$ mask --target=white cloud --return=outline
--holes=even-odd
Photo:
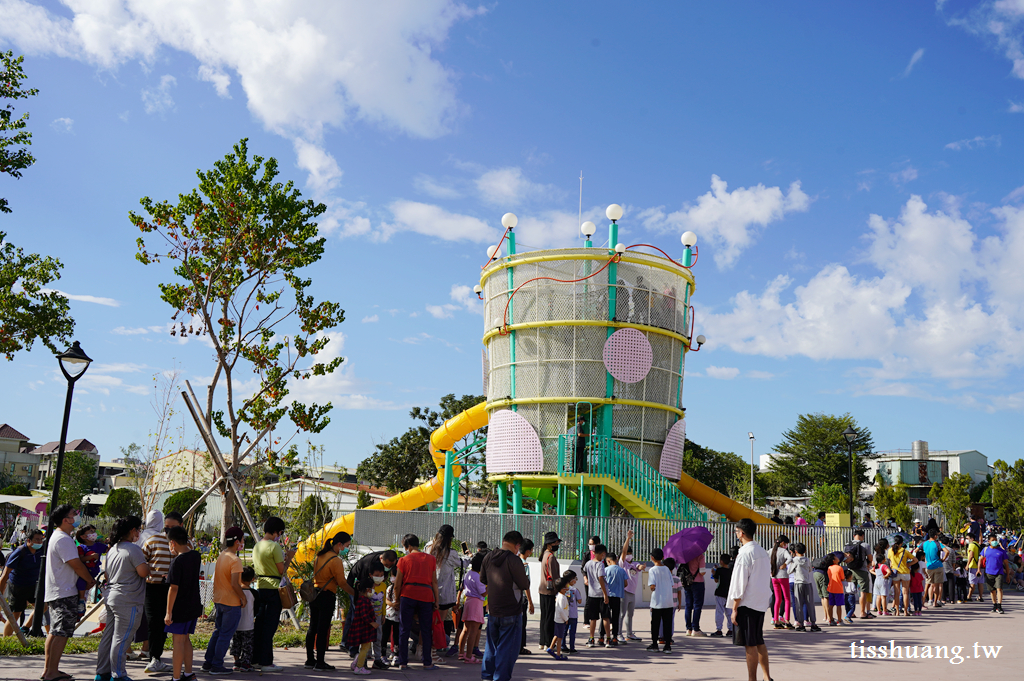
[[[438,199],[457,199],[462,197],[462,193],[457,189],[453,187],[439,182],[427,175],[422,174],[414,178],[413,186],[416,191]]]
[[[997,0],[977,4],[962,12],[947,16],[946,20],[949,25],[958,26],[970,33],[980,37],[1007,58],[1012,63],[1011,72],[1017,78],[1024,79],[1024,4],[1019,0]],[[943,3],[939,3],[939,10],[944,9]]]
[[[475,184],[481,199],[486,203],[506,208],[510,210],[527,201],[552,196],[558,193],[554,186],[531,182],[519,167],[504,167],[486,171],[476,179]]]
[[[792,279],[781,274],[757,295],[744,290],[734,298],[730,312],[702,316],[711,341],[741,353],[783,357],[800,355],[815,359],[867,360],[869,364],[855,373],[877,384],[891,384],[913,377],[924,377],[962,386],[1004,377],[1012,370],[1024,367],[1024,271],[1018,266],[1024,255],[1024,209],[1006,206],[990,211],[1002,234],[984,238],[953,208],[930,211],[920,197],[912,196],[896,219],[887,220],[873,214],[868,221],[868,262],[879,270],[879,277],[856,276],[841,264],[829,264],[789,295]]]
[[[1003,203],[1007,203],[1016,202],[1024,198],[1024,185],[1015,189],[1005,196],[1002,200]]]
[[[803,192],[799,181],[792,182],[786,195],[779,187],[766,187],[762,184],[749,188],[740,187],[729,193],[726,181],[713,174],[711,181],[711,190],[699,198],[695,204],[687,204],[680,210],[666,215],[662,207],[641,211],[639,218],[647,228],[659,231],[675,231],[692,230],[698,233],[699,238],[715,246],[714,259],[719,269],[726,269],[732,266],[744,250],[753,244],[760,228],[782,219],[787,213],[807,211],[811,199]]]
[[[141,372],[147,368],[143,365],[131,363],[102,363],[94,362],[89,368],[85,375],[80,378],[78,384],[87,392],[95,392],[109,395],[112,389],[121,390],[134,394],[148,395],[151,390],[147,385],[134,385],[127,383],[120,377],[113,374],[132,374]]]
[[[739,375],[740,371],[738,368],[730,367],[718,367],[713,365],[706,368],[705,373],[708,377],[717,379],[728,380],[734,379]]]
[[[141,96],[146,113],[164,113],[173,109],[175,105],[174,100],[170,92],[171,88],[176,86],[176,78],[168,74],[161,77],[159,85],[155,88],[151,89],[142,89]]]
[[[448,241],[468,241],[476,243],[496,242],[500,234],[497,229],[474,217],[449,212],[435,205],[405,200],[400,200],[391,204],[390,208],[394,222],[382,224],[375,236],[378,240],[387,240],[396,233],[408,231],[438,238]]]
[[[902,74],[903,79],[904,78],[908,77],[914,67],[922,58],[925,52],[925,48],[920,48],[914,52],[909,61]]]
[[[54,289],[41,289],[42,293],[56,292],[61,296],[73,301],[87,302],[112,307],[120,307],[121,303],[115,299],[81,294],[72,294],[62,291]]]
[[[890,178],[893,183],[898,186],[901,186],[917,179],[919,175],[918,170],[910,165],[907,166],[895,172],[890,174]]]
[[[289,403],[293,399],[304,403],[315,402],[322,405],[329,402],[336,408],[350,410],[375,409],[394,409],[399,407],[390,401],[378,399],[369,393],[368,387],[355,377],[353,364],[347,358],[333,373],[322,376],[314,376],[306,380],[291,380],[288,385],[290,393],[287,399]],[[317,356],[317,362],[329,362],[341,356],[346,339],[345,334],[332,332],[329,336],[330,340]]]
[[[445,319],[453,317],[455,312],[462,309],[479,314],[483,313],[482,304],[470,286],[456,284],[451,287],[450,297],[453,302],[436,305],[425,305],[426,311],[436,318]]]
[[[1010,101],[1008,108],[1008,112],[1013,113],[1024,113],[1024,102],[1016,102]]]
[[[375,323],[379,322],[379,316],[376,314],[370,315],[364,317],[361,321],[363,323]]]
[[[229,89],[231,80],[229,76],[221,70],[204,64],[199,67],[197,76],[200,80],[211,83],[214,87],[218,95],[222,98],[231,99]]]
[[[51,127],[56,131],[60,133],[68,133],[72,132],[74,121],[73,119],[65,117],[55,119],[51,124]]]
[[[321,195],[333,189],[341,179],[342,172],[334,157],[319,146],[297,137],[293,141],[297,158],[297,166],[308,173],[307,184],[316,192]]]
[[[747,371],[745,375],[749,378],[760,380],[768,380],[774,378],[775,374],[768,372],[756,370]]]
[[[445,303],[447,304],[435,305],[426,305],[427,312],[437,319],[446,319],[454,316],[454,312],[458,310],[460,306]]]
[[[975,138],[965,139],[949,143],[945,145],[944,149],[958,151],[963,150],[967,150],[984,147],[993,144],[998,147],[1001,146],[1001,135],[993,135],[988,137],[976,136]]]

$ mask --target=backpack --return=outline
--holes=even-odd
[[[864,552],[863,547],[860,542],[851,542],[843,550],[846,555],[849,556],[846,561],[850,570],[862,570],[864,563]]]
[[[311,603],[319,596],[324,587],[315,587],[314,580],[316,576],[328,563],[337,558],[337,556],[333,556],[316,570],[312,578],[304,579],[299,588],[299,596],[304,602]],[[336,578],[332,577],[327,584],[329,584]]]
[[[680,567],[679,574],[681,583],[684,588],[689,588],[695,583],[696,573],[692,573],[689,568],[687,563],[683,563]]]

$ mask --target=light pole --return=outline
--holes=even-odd
[[[74,385],[77,380],[83,376],[92,361],[82,350],[78,341],[74,341],[71,348],[57,356],[61,370],[67,380],[68,384],[62,427],[56,464],[53,470],[53,485],[49,512],[51,516],[58,505],[62,467],[64,458]],[[44,542],[39,562],[39,575],[36,587],[36,612],[41,614],[45,598],[46,554],[50,537],[54,529],[48,519],[46,538]],[[35,637],[43,636],[42,626],[43,616],[34,617],[31,635]]]
[[[854,523],[854,489],[853,466],[853,452],[852,450],[853,444],[859,437],[859,433],[850,426],[842,433],[848,445],[849,461],[849,512],[851,527]]]
[[[754,505],[754,444],[755,438],[753,432],[748,432],[748,436],[750,441],[751,450],[750,469],[750,506],[753,511]]]

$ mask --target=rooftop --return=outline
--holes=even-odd
[[[65,451],[95,452],[97,449],[95,445],[86,439],[82,438],[66,442]],[[53,441],[37,447],[30,452],[33,454],[49,454],[56,453],[59,449],[59,441]]]
[[[0,438],[22,441],[28,441],[28,437],[9,425],[5,423],[0,425]]]

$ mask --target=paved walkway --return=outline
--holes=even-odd
[[[926,611],[923,617],[889,617],[857,622],[853,626],[827,627],[819,634],[766,630],[773,680],[863,681],[910,678],[925,681],[1020,678],[1024,662],[1024,645],[1020,644],[1024,613],[1024,597],[1018,593],[1006,594],[1006,615],[991,614],[987,604],[962,604]],[[636,612],[636,633],[646,640],[615,649],[585,649],[585,634],[580,630],[577,644],[582,653],[559,663],[537,650],[537,623],[530,622],[532,656],[521,656],[515,668],[515,679],[554,679],[599,681],[746,680],[743,651],[726,639],[679,637],[672,655],[648,653],[643,649],[649,642],[649,611]],[[340,668],[335,672],[317,672],[303,669],[304,650],[276,650],[275,661],[286,668],[282,674],[266,675],[267,679],[334,679],[352,676],[347,655],[333,650],[327,660]],[[479,666],[464,665],[451,657],[441,671],[425,673],[414,666],[410,672],[375,671],[372,676],[417,681],[479,680]],[[0,680],[35,681],[41,672],[42,657],[5,658],[0,665]],[[61,668],[81,681],[93,679],[95,655],[67,656]],[[868,659],[867,646],[916,647],[917,659]],[[140,663],[128,663],[134,678],[170,679],[169,674],[147,678]],[[705,629],[713,630],[714,613],[705,611],[701,619]],[[233,674],[225,679],[258,679],[259,674]],[[676,626],[683,626],[682,613],[677,613]],[[926,654],[937,654],[940,659],[920,659]],[[859,658],[862,639],[865,659]],[[855,659],[851,659],[851,644],[855,645]]]

